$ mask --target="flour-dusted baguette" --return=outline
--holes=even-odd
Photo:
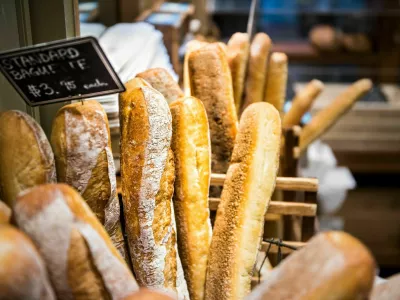
[[[184,92],[185,96],[190,96],[191,94],[190,84],[189,65],[189,57],[192,52],[195,51],[208,44],[207,42],[197,40],[193,40],[189,42],[188,42],[186,46],[186,51],[184,59],[183,76],[183,80],[184,80],[183,84]]]
[[[9,223],[11,215],[11,209],[5,203],[0,200],[0,224]]]
[[[0,224],[0,299],[25,300],[51,300],[56,299],[47,274],[46,267],[38,252],[30,239],[20,231],[10,225]]]
[[[370,300],[396,300],[400,299],[400,274],[398,274],[390,277],[387,281],[380,283],[375,286],[374,287],[371,294]]]
[[[212,171],[215,173],[224,173],[227,171],[235,140],[238,126],[236,109],[234,104],[232,84],[231,76],[225,52],[219,44],[216,43],[205,46],[191,53],[189,60],[189,70],[192,96],[196,97],[202,101],[206,110],[209,122],[212,151]]]
[[[265,300],[269,299],[280,300],[288,299],[299,300],[314,300],[326,299],[333,300],[368,299],[375,275],[375,263],[370,253],[362,243],[350,235],[343,232],[326,232],[318,235],[309,241],[305,247],[293,253],[274,269],[264,282],[251,293],[247,300]]]
[[[310,144],[335,124],[336,121],[352,107],[354,103],[369,91],[372,87],[372,82],[368,79],[361,79],[354,83],[333,100],[331,104],[316,114],[308,124],[303,129],[300,135],[300,151],[304,151],[307,147]]]
[[[175,295],[171,293],[168,293],[162,292],[158,290],[152,290],[144,288],[142,288],[137,292],[123,299],[124,300],[172,300],[177,299]]]
[[[286,96],[286,90],[288,75],[288,59],[285,53],[277,52],[272,53],[268,64],[268,68],[266,80],[264,97],[264,101],[269,103],[273,105],[282,115],[283,112],[283,108]]]
[[[137,290],[138,286],[126,264],[101,224],[80,195],[72,188],[64,184],[46,184],[27,190],[18,197],[13,211],[16,224],[23,231],[33,240],[46,264],[52,285],[58,299],[122,299]]]
[[[136,76],[145,80],[155,89],[161,93],[164,96],[168,103],[170,103],[175,100],[176,100],[184,95],[178,84],[168,72],[168,71],[162,68],[153,68],[155,69],[150,69],[136,75]]]
[[[116,179],[114,163],[111,147],[111,141],[107,115],[100,103],[94,100],[87,101],[70,104],[63,107],[58,111],[53,123],[51,141],[55,156],[58,182],[66,183],[76,189],[82,196],[101,223],[104,225],[114,244],[125,260],[129,262],[128,256],[123,237],[120,220],[120,207],[116,187]]]
[[[259,247],[263,233],[264,218],[274,187],[279,165],[279,159],[281,128],[281,123],[278,111],[270,104],[263,102],[253,104],[244,111],[241,117],[239,131],[232,157],[232,161],[227,174],[214,227],[209,257],[206,282],[206,299],[212,300],[235,299],[242,299],[250,292],[250,286]]]
[[[238,32],[233,34],[228,42],[227,47],[227,56],[229,65],[231,72],[233,88],[235,104],[237,112],[239,114],[242,103],[244,87],[249,53],[250,44],[249,37],[247,33],[242,33]]]
[[[14,200],[21,191],[39,184],[50,183],[56,181],[56,171],[53,152],[45,134],[42,129],[33,118],[23,112],[17,111],[8,111],[0,113],[0,198],[7,204],[12,207]]]
[[[211,170],[211,150],[207,114],[201,101],[193,97],[185,97],[170,104],[173,131],[171,147],[174,153],[176,178],[175,183],[174,204],[178,233],[178,247],[188,287],[191,300],[197,300],[204,299],[204,292],[207,261],[212,232],[209,213],[208,198]]]
[[[267,34],[263,33],[257,33],[254,38],[250,46],[250,51],[247,74],[246,82],[245,87],[245,98],[244,103],[242,107],[242,111],[249,105],[256,102],[260,102],[264,100],[265,83],[268,65],[268,60],[269,54],[272,44],[271,40]]]
[[[299,124],[303,116],[310,108],[314,101],[322,91],[325,85],[319,80],[314,79],[308,83],[303,89],[296,93],[291,106],[288,112],[284,115],[282,123],[284,128],[288,128]]]
[[[175,171],[173,154],[170,146],[172,133],[171,114],[167,103],[162,94],[150,87],[141,78],[135,78],[126,84],[127,90],[119,97],[120,113],[121,149],[121,180],[125,219],[125,224],[134,271],[141,286],[175,291],[180,299],[189,299],[188,291],[177,249],[175,220],[172,199],[174,188]]]

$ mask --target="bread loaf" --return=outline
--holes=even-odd
[[[233,88],[234,98],[237,113],[239,113],[242,104],[244,87],[247,65],[249,56],[249,52],[250,44],[249,37],[247,33],[238,33],[233,34],[229,41],[227,45],[227,56],[229,65],[231,72]]]
[[[369,91],[372,87],[372,82],[368,79],[361,79],[354,83],[333,100],[331,104],[316,114],[308,124],[303,129],[300,135],[300,141],[299,143],[300,151],[304,151],[307,147],[310,144],[325,132],[344,114],[352,107],[354,103]]]
[[[28,190],[18,197],[14,209],[14,215],[17,225],[33,240],[46,264],[52,285],[58,299],[122,299],[137,290],[138,286],[127,266],[104,229],[80,195],[72,188],[64,184],[46,184]]]
[[[48,277],[45,264],[30,239],[24,234],[10,225],[0,224],[0,299],[25,300],[51,300],[56,299]]]
[[[142,79],[136,78],[128,82],[126,91],[119,96],[120,111],[121,151],[121,180],[125,219],[125,224],[134,271],[141,286],[176,291],[179,299],[188,299],[188,291],[177,249],[175,220],[172,200],[175,175],[173,154],[170,147],[172,133],[171,116],[168,105],[162,94],[147,86]]]
[[[186,51],[184,59],[183,75],[184,83],[183,82],[184,88],[184,92],[185,96],[190,96],[191,94],[190,86],[189,65],[188,66],[189,58],[190,54],[194,51],[199,49],[204,46],[208,44],[207,42],[197,40],[193,40],[189,42],[188,42],[186,46]]]
[[[191,53],[189,60],[189,70],[192,96],[200,99],[203,103],[207,113],[210,130],[212,153],[212,172],[217,173],[224,173],[227,171],[237,132],[238,127],[236,110],[234,104],[232,84],[231,76],[226,56],[221,46],[215,43],[207,45]]]
[[[7,111],[0,113],[0,198],[7,204],[12,207],[16,197],[21,191],[39,184],[50,183],[56,181],[56,171],[53,152],[45,134],[40,126],[28,115],[19,111]]]
[[[400,274],[399,274],[391,276],[386,282],[385,282],[378,284],[373,288],[370,300],[396,300],[400,299]]]
[[[155,89],[161,93],[164,96],[168,103],[170,103],[175,100],[176,100],[184,95],[178,84],[166,70],[162,68],[153,68],[155,69],[150,69],[141,73],[140,73],[135,76],[145,80]]]
[[[286,91],[288,75],[288,61],[287,57],[285,53],[277,52],[272,53],[269,61],[266,82],[265,86],[264,101],[269,103],[273,105],[282,115],[283,112],[283,108],[286,98]]]
[[[122,233],[120,219],[120,207],[116,189],[116,179],[114,163],[111,147],[110,132],[106,113],[100,104],[94,100],[87,101],[70,104],[63,107],[58,111],[53,123],[51,141],[55,156],[58,182],[63,182],[75,188],[81,195],[109,234],[114,244],[124,258],[129,261]]]
[[[5,203],[0,200],[0,224],[9,223],[11,215],[11,210]]]
[[[271,40],[267,34],[263,33],[257,33],[254,38],[250,46],[250,51],[245,90],[245,98],[244,103],[242,107],[242,111],[249,105],[256,102],[260,102],[264,100],[264,96],[266,77],[268,66],[268,60],[269,54],[272,44]]]
[[[197,300],[204,299],[204,292],[207,261],[212,232],[209,213],[208,198],[211,170],[211,151],[207,114],[201,101],[193,97],[185,97],[170,104],[173,131],[171,147],[174,153],[176,178],[175,183],[174,204],[178,233],[178,247],[191,300]]]
[[[288,128],[299,124],[303,116],[310,108],[314,101],[322,91],[325,85],[319,80],[314,79],[308,83],[305,88],[296,93],[295,97],[292,101],[292,104],[288,112],[284,115],[282,123],[283,123],[283,127]]]
[[[358,240],[347,234],[342,232],[328,232],[322,233],[311,239],[305,247],[295,252],[278,265],[260,286],[258,286],[246,300],[260,300],[268,299],[281,300],[285,299],[302,300],[314,300],[325,299],[334,300],[357,299],[368,299],[369,294],[373,283],[375,270],[375,263],[369,251]]]
[[[206,299],[212,300],[235,299],[242,299],[250,292],[250,286],[259,247],[263,233],[264,218],[274,187],[279,164],[279,157],[281,130],[281,123],[278,111],[270,104],[262,102],[253,104],[244,111],[241,118],[239,131],[232,157],[232,161],[226,176],[212,236],[206,282]]]
[[[155,290],[151,290],[143,288],[144,289],[141,289],[137,292],[123,299],[124,300],[172,300],[177,299],[172,293],[168,293],[162,292]]]

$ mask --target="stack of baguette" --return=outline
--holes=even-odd
[[[191,95],[185,95],[165,69],[147,70],[125,84],[126,91],[119,96],[121,132],[121,175],[122,203],[118,201],[107,117],[100,104],[93,100],[67,105],[60,110],[54,120],[50,143],[39,125],[24,113],[13,111],[0,113],[0,198],[5,201],[0,206],[0,299],[245,299],[288,299],[288,295],[302,295],[291,299],[327,299],[327,295],[336,295],[331,299],[355,299],[369,295],[375,265],[371,256],[361,243],[343,233],[321,234],[306,247],[290,257],[268,276],[262,286],[250,296],[250,285],[264,228],[264,216],[268,209],[278,171],[282,124],[280,110],[275,107],[282,100],[282,89],[276,88],[274,104],[264,102],[265,84],[252,83],[262,97],[260,101],[249,100],[238,124],[236,99],[246,89],[246,97],[253,88],[244,88],[244,80],[235,79],[243,88],[233,87],[228,51],[235,46],[240,57],[245,57],[246,48],[258,58],[267,61],[257,46],[239,47],[232,42],[226,49],[219,44],[203,44],[192,50],[186,62]],[[214,227],[211,228],[208,196],[212,169],[227,174]],[[278,55],[269,62],[271,73],[282,73],[282,56]],[[276,75],[266,86],[281,87],[283,81]],[[257,41],[268,44],[268,38],[261,34]],[[245,74],[241,65],[236,74]],[[255,69],[251,72],[266,79]],[[321,269],[320,279],[315,272]]]

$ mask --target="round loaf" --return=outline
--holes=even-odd
[[[171,293],[168,293],[155,290],[151,290],[143,288],[137,292],[123,299],[124,300],[172,300],[177,299],[177,297]]]

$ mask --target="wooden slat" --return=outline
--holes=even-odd
[[[308,178],[286,177],[277,177],[276,182],[276,189],[282,190],[295,191],[304,191],[317,192],[318,188],[318,180],[315,178]],[[220,174],[213,173],[211,176],[211,185],[218,186],[222,186],[224,183],[226,175],[224,174]]]
[[[271,201],[269,205],[267,213],[272,214],[288,215],[305,216],[315,216],[317,211],[317,204],[312,204],[292,202],[275,201]],[[220,200],[219,198],[209,198],[209,207],[211,211],[217,210]]]

